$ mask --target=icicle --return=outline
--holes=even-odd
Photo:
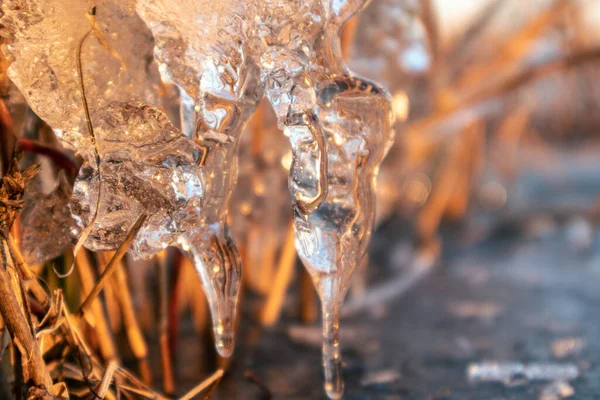
[[[365,257],[375,218],[375,181],[378,168],[393,140],[392,115],[389,95],[375,84],[355,76],[347,71],[341,56],[339,37],[342,25],[364,5],[364,1],[332,1],[328,3],[305,1],[300,6],[291,8],[285,3],[272,4],[272,13],[278,13],[277,26],[271,26],[266,18],[263,42],[268,44],[262,55],[262,73],[267,95],[292,146],[293,161],[290,173],[290,186],[293,202],[298,253],[313,279],[322,302],[323,318],[323,360],[326,392],[331,399],[342,398],[343,386],[339,336],[339,310],[345,296],[351,274]],[[294,34],[277,35],[286,29],[294,29]],[[292,42],[286,41],[291,37],[298,37]]]
[[[331,399],[339,399],[343,396],[344,386],[342,371],[342,362],[340,346],[340,333],[339,326],[341,301],[338,294],[328,293],[322,289],[321,291],[323,335],[322,355],[325,380],[324,387],[327,394]],[[323,286],[333,286],[327,290],[334,290],[338,283],[336,278],[325,278],[326,282],[322,282]]]
[[[241,281],[241,262],[237,251],[231,240],[223,231],[219,232],[206,230],[198,232],[198,235],[183,243],[182,248],[191,254],[197,271],[202,282],[211,313],[213,330],[215,337],[215,347],[221,356],[227,357],[232,354],[234,346],[235,321],[237,306],[237,297]]]
[[[199,144],[203,153],[200,163],[206,184],[204,202],[197,226],[179,240],[181,247],[192,255],[210,305],[217,350],[224,356],[229,356],[233,350],[233,339],[238,292],[241,276],[241,264],[226,221],[229,202],[237,177],[238,149],[241,135],[247,121],[262,97],[258,68],[247,55],[243,27],[238,18],[242,16],[249,20],[243,2],[229,0],[220,2],[191,0],[174,2],[163,0],[139,0],[137,10],[153,32],[156,40],[155,55],[164,78],[178,85],[182,94],[182,113],[184,130]]]

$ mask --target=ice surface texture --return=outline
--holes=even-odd
[[[60,173],[56,187],[48,194],[43,193],[35,180],[27,185],[24,195],[25,206],[20,215],[21,219],[22,250],[25,261],[29,264],[40,264],[51,258],[59,257],[66,249],[74,244],[77,236],[80,232],[73,219],[68,205],[71,198],[72,190],[71,185],[63,173]]]
[[[158,108],[140,102],[158,104],[161,81],[158,69],[152,58],[153,40],[150,32],[135,12],[133,1],[110,0],[88,1],[52,0],[8,0],[2,3],[4,34],[11,42],[3,51],[12,61],[8,73],[34,111],[51,126],[64,145],[77,151],[86,160],[76,182],[72,211],[81,225],[90,221],[88,210],[96,208],[99,176],[107,190],[102,190],[99,213],[85,246],[94,250],[115,249],[124,239],[130,227],[142,212],[150,214],[131,248],[135,256],[148,258],[171,243],[197,219],[203,191],[202,175],[197,165],[201,154],[198,146],[173,127]],[[83,82],[101,163],[98,167],[81,97],[82,90],[78,68],[80,62]],[[95,25],[92,29],[94,19],[89,13],[95,9]]]

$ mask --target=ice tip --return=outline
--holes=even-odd
[[[344,388],[343,384],[339,385],[325,384],[324,388],[327,395],[329,399],[334,400],[339,400],[343,398]]]
[[[229,334],[224,334],[222,335],[216,335],[215,340],[215,346],[218,353],[221,357],[227,358],[231,356],[233,352],[234,348],[234,342],[233,335]]]

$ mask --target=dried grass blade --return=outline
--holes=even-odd
[[[91,33],[96,30],[95,19],[95,6],[89,14],[92,27],[84,36],[80,42],[77,51],[77,68],[79,79],[82,105],[84,109],[88,130],[93,148],[96,166],[98,173],[98,191],[95,211],[90,221],[85,228],[82,233],[73,250],[73,261],[69,270],[66,274],[58,273],[55,268],[55,273],[62,278],[69,276],[74,269],[76,256],[90,234],[95,224],[100,208],[100,201],[102,194],[101,160],[97,142],[92,123],[86,94],[83,71],[82,60],[82,49],[84,43]]]
[[[99,398],[104,399],[112,381],[115,372],[117,367],[117,362],[110,362],[106,370],[102,380],[96,393]]]
[[[120,261],[127,251],[140,228],[147,218],[147,214],[140,215],[130,230],[125,240],[119,247],[100,277],[93,289],[86,298],[78,310],[78,314],[82,316],[95,298],[97,297],[118,265]]]
[[[224,373],[224,370],[220,369],[214,373],[202,382],[195,387],[190,391],[178,400],[190,400],[203,391],[221,379]]]

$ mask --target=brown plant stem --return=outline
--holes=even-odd
[[[79,168],[75,162],[68,156],[59,150],[53,147],[35,140],[24,138],[17,138],[17,148],[22,151],[42,155],[51,159],[54,165],[66,171],[69,176],[73,178],[77,175]]]
[[[24,382],[31,380],[35,386],[45,387],[48,392],[52,394],[53,383],[44,361],[39,347],[25,316],[13,291],[7,271],[7,268],[13,268],[8,249],[5,240],[1,240],[0,247],[1,254],[0,277],[0,312],[17,348],[19,353],[22,355],[21,360],[23,367]]]
[[[206,389],[219,381],[223,377],[224,372],[221,368],[214,373],[183,396],[178,400],[190,400]]]
[[[427,202],[423,207],[417,217],[417,230],[419,239],[426,242],[434,239],[442,217],[459,183],[461,178],[466,172],[468,165],[471,148],[467,145],[466,140],[481,127],[480,121],[475,121],[470,127],[463,131],[463,137],[453,142],[448,154],[442,167],[438,168],[434,184],[435,189],[433,191]]]
[[[174,381],[172,355],[170,350],[169,341],[168,296],[167,265],[164,258],[156,264],[157,270],[159,298],[159,324],[158,328],[159,332],[159,345],[161,357],[161,363],[163,374],[163,390],[167,395],[171,395],[175,391]]]
[[[49,306],[50,302],[49,296],[39,283],[35,274],[31,271],[31,267],[26,263],[22,254],[19,248],[10,235],[7,241],[10,254],[19,271],[24,282],[25,287],[30,290],[37,302],[45,309]]]
[[[13,159],[13,155],[15,143],[15,139],[13,129],[13,121],[10,113],[3,100],[0,98],[0,177],[3,177],[7,173],[9,166]]]
[[[285,296],[292,279],[296,258],[296,253],[294,237],[294,222],[290,221],[284,244],[279,261],[279,267],[278,267],[260,319],[263,326],[272,326],[278,319],[284,304]]]
[[[103,308],[102,304],[98,298],[94,297],[89,303],[90,315],[86,317],[86,321],[93,327],[99,343],[100,353],[105,361],[114,361],[118,359],[118,355],[116,347],[109,323]],[[97,285],[95,282],[94,273],[89,261],[87,251],[80,251],[76,258],[75,263],[80,280],[82,295],[89,295]]]
[[[178,305],[179,303],[183,285],[182,279],[183,271],[183,254],[178,251],[173,254],[173,261],[171,271],[171,289],[169,294],[168,307],[168,333],[170,353],[172,354],[176,354],[177,340],[179,332],[179,318]]]
[[[114,293],[122,314],[124,326],[131,350],[138,363],[140,376],[146,385],[150,385],[152,378],[150,369],[147,358],[148,356],[148,346],[138,320],[136,316],[127,275],[122,259],[114,274],[113,281],[115,284]]]
[[[502,96],[556,73],[569,70],[590,62],[600,61],[600,45],[591,48],[565,55],[548,62],[523,69],[501,81],[487,86],[480,90],[465,97],[454,106],[435,113],[427,117],[413,122],[405,127],[405,139],[407,143],[424,144],[431,146],[446,136],[451,127],[451,132],[457,132],[456,127],[457,122],[464,126],[476,119],[483,118],[483,114],[495,111],[495,107],[488,106]]]
[[[340,41],[342,56],[344,60],[348,60],[357,30],[358,27],[359,17],[356,15],[346,22],[342,29]]]
[[[303,322],[310,323],[317,321],[319,309],[318,304],[318,297],[313,284],[312,279],[308,273],[303,267],[300,270],[299,288],[300,306],[300,317]]]

